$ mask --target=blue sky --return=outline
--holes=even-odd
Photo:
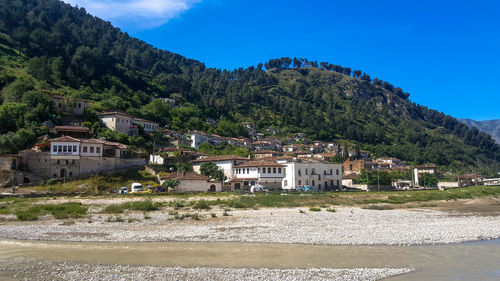
[[[411,94],[410,99],[415,102],[446,113],[458,118],[469,118],[479,120],[500,119],[500,91],[498,85],[500,72],[500,1],[492,0],[460,1],[437,0],[406,1],[316,0],[318,1],[200,0],[63,0],[86,8],[90,13],[110,21],[122,30],[159,48],[174,52],[203,62],[210,67],[231,69],[256,65],[269,59],[283,56],[307,58],[311,60],[324,61],[360,70],[400,87]]]

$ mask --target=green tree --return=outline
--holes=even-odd
[[[212,162],[207,162],[209,163],[203,163],[200,167],[200,173],[213,179],[215,179],[219,181],[223,181],[227,178],[224,174],[223,170],[219,169],[219,168],[216,164]]]

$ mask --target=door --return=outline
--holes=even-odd
[[[216,186],[214,185],[210,185],[210,190],[209,188],[210,192],[215,192],[216,190]]]

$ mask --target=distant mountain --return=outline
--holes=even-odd
[[[494,120],[480,121],[476,121],[469,119],[460,119],[458,120],[464,123],[470,127],[475,127],[481,131],[490,134],[496,142],[500,144],[500,119]]]

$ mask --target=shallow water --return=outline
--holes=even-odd
[[[198,266],[221,267],[306,268],[341,268],[406,267],[416,268],[417,271],[401,276],[394,277],[389,280],[500,280],[500,239],[495,240],[447,245],[421,246],[333,246],[277,244],[229,243],[184,242],[148,243],[85,243],[0,240],[0,260],[15,258],[39,258],[60,261],[111,264],[125,264],[194,267]],[[8,278],[12,273],[0,271],[0,279]]]

